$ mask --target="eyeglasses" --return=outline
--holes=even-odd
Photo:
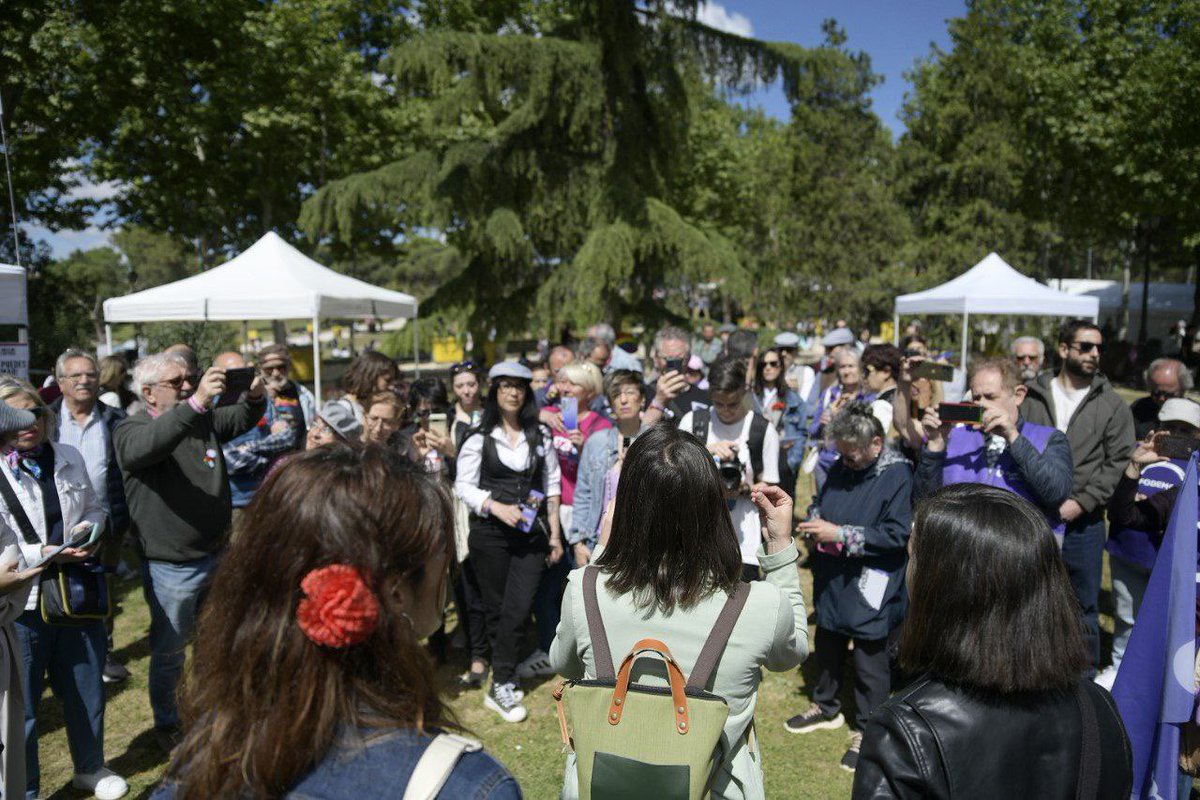
[[[450,368],[450,375],[457,375],[464,372],[474,371],[475,367],[473,360],[467,360],[453,364]]]
[[[764,360],[761,365],[765,368],[770,367],[774,368],[778,368],[781,366],[781,362],[777,360]]]
[[[182,380],[193,385],[198,385],[203,376],[202,372],[196,371],[198,372],[190,372],[185,375]]]
[[[1101,343],[1088,342],[1073,342],[1068,345],[1069,348],[1075,348],[1082,354],[1089,354],[1094,350],[1102,356],[1106,349],[1105,344]]]
[[[520,392],[525,390],[525,382],[501,380],[496,383],[497,391],[509,391]]]
[[[1156,400],[1163,400],[1170,399],[1182,396],[1176,392],[1173,392],[1161,389],[1155,389],[1150,392],[1151,397]]]
[[[179,376],[169,380],[156,382],[154,385],[161,386],[165,386],[173,389],[177,391],[181,389],[184,382],[189,380],[189,376]]]
[[[289,370],[289,365],[285,362],[281,362],[282,363],[264,364],[260,365],[260,370],[265,373],[271,373],[278,372],[286,374]]]
[[[99,376],[97,372],[83,372],[79,373],[75,373],[63,376],[64,379],[74,382],[79,382],[85,380],[97,380]]]
[[[1018,362],[1035,362],[1039,360],[1039,356],[1032,354],[1027,354],[1023,355],[1017,355],[1013,358]]]

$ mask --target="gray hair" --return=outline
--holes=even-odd
[[[1043,340],[1037,337],[1031,336],[1021,336],[1012,341],[1010,352],[1015,355],[1016,349],[1019,345],[1027,343],[1033,343],[1036,345],[1039,359],[1044,359],[1045,355],[1045,344]]]
[[[826,430],[826,440],[831,443],[840,441],[849,442],[859,447],[864,447],[870,444],[875,437],[884,437],[883,425],[873,413],[869,404],[855,401],[839,411],[830,422]]]
[[[134,391],[140,394],[142,387],[153,385],[159,381],[167,367],[171,365],[182,366],[186,371],[188,367],[187,359],[178,352],[163,352],[144,357],[135,364],[133,372]]]
[[[1153,360],[1146,369],[1143,376],[1146,385],[1149,385],[1151,376],[1158,368],[1174,365],[1177,371],[1180,386],[1184,393],[1188,392],[1193,388],[1194,382],[1192,374],[1183,362],[1175,358],[1165,357]]]
[[[100,368],[95,357],[89,353],[79,348],[72,347],[67,349],[61,354],[57,358],[54,371],[56,379],[62,379],[65,374],[65,366],[67,361],[76,358],[81,358],[89,360],[92,364],[94,369],[98,372]]]
[[[673,326],[668,326],[659,330],[656,335],[654,341],[654,350],[656,354],[659,352],[663,343],[668,340],[679,341],[685,344],[687,349],[687,353],[684,357],[685,361],[691,356],[691,336],[681,328]]]
[[[605,322],[601,322],[593,325],[587,331],[589,337],[604,341],[611,348],[615,345],[616,337],[616,333],[613,326]]]
[[[611,354],[614,348],[613,344],[598,336],[590,336],[581,341],[576,350],[576,358],[582,360],[586,360],[597,347],[603,347]]]

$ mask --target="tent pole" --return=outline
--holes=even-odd
[[[312,342],[314,366],[314,395],[318,408],[321,406],[323,397],[321,393],[321,367],[319,337],[319,315],[313,315],[313,342]]]
[[[969,325],[969,313],[965,311],[963,316],[962,337],[962,348],[961,367],[965,376],[967,369]]]
[[[900,339],[899,330],[900,313],[896,310],[894,311],[893,326],[893,345],[898,347]]]
[[[419,348],[419,342],[417,322],[417,313],[414,309],[414,315],[412,319],[413,333],[413,343],[414,351],[413,353],[415,377],[419,379],[420,375]]]
[[[113,355],[113,349],[112,328],[111,324],[105,324],[105,338],[109,356]]]
[[[242,338],[241,351],[243,356],[248,355],[250,350],[248,336],[248,320],[242,320]]]

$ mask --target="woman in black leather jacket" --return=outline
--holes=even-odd
[[[958,484],[939,490],[917,509],[911,538],[908,582],[910,606],[901,641],[900,662],[910,674],[923,675],[874,712],[864,735],[852,798],[1047,798],[1129,798],[1132,784],[1131,755],[1125,730],[1109,693],[1081,676],[1086,663],[1077,606],[1055,542],[1040,511],[1011,492],[973,484]]]

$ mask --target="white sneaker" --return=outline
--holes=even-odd
[[[93,773],[83,773],[74,775],[72,782],[73,788],[92,792],[98,800],[116,800],[127,794],[129,788],[126,781],[106,767],[102,767]]]
[[[1111,692],[1117,676],[1118,668],[1110,665],[1103,670],[1093,679],[1096,684]]]
[[[515,673],[518,678],[525,679],[542,676],[552,676],[557,673],[550,663],[548,654],[540,649],[536,649],[516,667]]]
[[[514,723],[524,721],[527,717],[527,711],[515,694],[515,685],[511,683],[501,684],[494,684],[485,696],[484,706],[498,713],[505,721]]]

